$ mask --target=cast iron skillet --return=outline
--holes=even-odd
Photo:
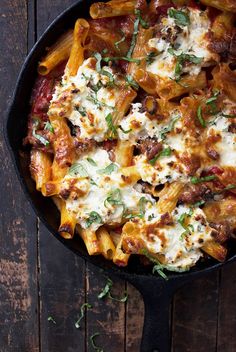
[[[141,293],[143,297],[145,306],[145,317],[141,347],[141,352],[168,352],[170,348],[169,319],[169,308],[172,297],[177,288],[196,277],[207,273],[221,267],[223,264],[210,260],[203,264],[198,265],[187,273],[177,274],[169,273],[167,281],[158,276],[151,275],[150,270],[140,265],[136,258],[132,258],[127,268],[120,268],[110,263],[101,257],[89,257],[83,243],[77,238],[70,240],[65,240],[58,235],[57,231],[59,223],[59,214],[55,206],[50,199],[43,197],[40,193],[35,190],[35,186],[29,174],[29,150],[23,150],[22,141],[27,133],[27,123],[29,108],[29,101],[32,89],[37,73],[36,69],[39,60],[42,56],[46,47],[50,46],[66,29],[71,28],[78,17],[88,17],[88,10],[93,0],[79,0],[59,16],[48,28],[33,48],[27,58],[20,73],[8,115],[5,127],[5,136],[15,166],[16,172],[23,188],[37,215],[43,222],[52,234],[68,248],[81,257],[109,272],[117,275],[133,284]],[[227,263],[234,261],[236,257],[234,248],[232,247]]]

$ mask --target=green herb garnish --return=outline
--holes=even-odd
[[[100,174],[105,174],[110,175],[112,172],[117,171],[118,167],[116,164],[112,163],[103,169],[97,170],[97,173]]]
[[[81,115],[81,116],[85,117],[86,115],[86,111],[84,107],[80,106],[79,107],[75,106],[75,108]]]
[[[114,86],[115,82],[113,75],[108,71],[107,71],[103,69],[100,71],[101,74],[107,76],[109,79],[109,86]]]
[[[126,40],[126,37],[123,31],[121,30],[122,35],[123,35],[121,39],[118,41],[114,43],[114,44],[118,51],[119,50],[120,52],[119,44],[120,44]]]
[[[95,57],[97,61],[96,66],[96,71],[99,72],[101,71],[101,65],[102,57],[100,53],[96,52],[94,55],[94,57]]]
[[[190,20],[189,16],[186,12],[179,10],[173,9],[175,8],[170,8],[168,11],[168,13],[169,17],[174,18],[175,22],[178,26],[188,26],[190,24]]]
[[[87,161],[93,166],[97,166],[97,164],[92,158],[88,157],[87,156]]]
[[[236,114],[226,114],[222,113],[222,116],[226,118],[236,118]]]
[[[210,176],[201,177],[199,178],[195,176],[191,177],[190,181],[192,182],[190,183],[197,184],[202,182],[206,182],[211,181],[216,179],[216,176],[214,175],[208,175]]]
[[[201,126],[205,128],[206,126],[206,122],[203,117],[202,114],[202,108],[200,104],[197,109],[197,117],[201,125]]]
[[[89,216],[87,220],[86,218],[86,228],[88,228],[94,223],[102,223],[102,219],[101,216],[95,211],[93,211],[88,214]]]
[[[95,337],[99,336],[100,334],[98,333],[94,333],[94,334],[90,336],[90,338],[91,344],[95,351],[100,352],[104,352],[104,350],[96,345],[94,341]]]
[[[47,130],[51,132],[52,133],[54,133],[54,128],[53,127],[49,121],[48,121],[45,123],[44,130]]]
[[[205,200],[201,200],[197,202],[196,202],[191,206],[195,207],[199,207],[205,204]]]
[[[183,66],[185,62],[190,62],[196,64],[202,63],[201,62],[203,58],[195,56],[195,55],[188,54],[182,53],[178,55],[174,52],[173,48],[169,48],[168,51],[171,55],[175,56],[177,60],[176,59],[175,74],[175,80],[178,81],[181,79],[181,75],[183,70]]]
[[[139,200],[138,204],[139,206],[139,213],[140,211],[139,216],[141,218],[143,218],[145,214],[145,206],[147,203],[151,203],[152,205],[152,202],[148,199],[144,197],[141,197]]]
[[[113,123],[112,115],[110,112],[105,118],[107,125],[108,129],[108,133],[109,131],[111,135],[111,138],[113,138],[117,137],[117,129],[115,125]]]
[[[111,291],[113,284],[112,280],[109,278],[107,278],[107,282],[105,286],[98,296],[98,299],[104,299],[102,298],[107,297],[115,301],[124,303],[125,302],[127,301],[128,297],[127,293],[125,292],[124,296],[122,298],[118,298],[114,297],[111,295]]]
[[[92,96],[88,96],[86,99],[89,101],[93,102],[94,104],[101,108],[101,107],[105,107],[110,108],[114,110],[114,107],[113,107],[102,102],[97,99],[96,97]]]
[[[141,15],[141,11],[139,9],[135,9],[134,14],[135,12],[135,14],[138,18],[141,25],[144,29],[148,29],[149,27],[148,21],[147,23],[144,19],[143,19]]]
[[[187,218],[192,216],[193,212],[193,211],[194,210],[190,209],[189,213],[185,213],[181,214],[181,215],[178,220],[177,220],[179,224],[183,227],[185,231],[181,234],[180,239],[183,240],[183,237],[189,234],[191,234],[191,230],[193,233],[194,231],[193,225],[189,224],[190,225],[185,225],[185,222]]]
[[[87,171],[84,166],[80,163],[75,163],[69,168],[69,172],[68,170],[69,175],[73,176],[77,176],[78,174],[82,177],[87,177],[89,176]]]
[[[75,326],[78,330],[81,326],[80,323],[81,321],[84,317],[85,309],[91,309],[92,307],[93,306],[88,303],[85,303],[81,306],[80,311],[80,316],[76,322],[75,321]]]
[[[173,118],[170,122],[169,126],[164,127],[160,132],[160,137],[162,140],[166,138],[166,135],[167,133],[172,131],[176,123],[179,119],[181,117],[177,116]]]
[[[48,321],[54,323],[52,324],[56,324],[56,321],[52,318],[54,317],[50,316],[47,318]]]
[[[153,159],[149,160],[149,163],[154,166],[158,158],[162,156],[170,156],[171,154],[171,148],[168,146],[169,147],[165,148],[156,155]]]
[[[155,58],[158,54],[155,52],[150,52],[149,54],[148,52],[146,59],[145,58],[147,65],[150,65],[154,62]]]
[[[138,84],[133,78],[131,75],[126,75],[125,78],[126,81],[129,86],[130,86],[136,90],[140,89],[139,88],[139,85]]]
[[[108,196],[105,200],[104,203],[105,207],[107,207],[107,203],[112,204],[110,205],[123,206],[124,208],[124,203],[122,201],[122,195],[120,189],[116,188],[118,189],[114,189],[116,190],[110,192]]]
[[[134,23],[133,36],[132,34],[131,44],[128,52],[126,56],[130,59],[132,56],[133,51],[136,44],[137,34],[138,36],[138,30],[140,19],[138,18],[137,17]]]
[[[131,132],[132,130],[133,129],[124,130],[122,126],[121,125],[117,128],[120,128],[123,133],[127,134]]]
[[[157,259],[150,255],[146,248],[144,249],[139,253],[145,255],[149,260],[155,264],[153,267],[152,271],[153,273],[157,272],[163,279],[168,280],[168,278],[166,274],[162,271],[165,269],[165,266],[158,261]]]
[[[142,60],[134,58],[128,57],[127,57],[121,56],[123,57],[107,57],[103,58],[103,61],[107,62],[111,61],[115,61],[122,60],[130,62],[134,62],[139,65],[141,61]]]
[[[34,120],[33,125],[32,133],[33,137],[40,141],[40,143],[44,144],[43,145],[48,147],[50,144],[50,142],[44,137],[39,134],[36,133],[36,130],[39,124],[39,121],[38,120]]]

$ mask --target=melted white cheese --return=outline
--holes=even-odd
[[[165,258],[165,264],[176,267],[185,268],[193,266],[202,255],[200,248],[208,241],[212,240],[211,234],[212,230],[207,221],[204,212],[199,208],[194,209],[192,214],[190,212],[190,208],[186,206],[178,206],[171,214],[173,221],[173,225],[167,225],[159,229],[159,236],[154,233],[150,235],[150,230],[147,238],[144,234],[142,238],[146,245],[149,252],[155,254],[162,254]],[[150,206],[146,213],[145,218],[146,224],[156,224],[160,219],[162,214],[158,214],[156,207]],[[191,214],[190,216],[187,216],[187,220],[190,231],[190,233],[185,233],[185,230],[179,222],[179,220],[182,214]]]
[[[85,195],[75,200],[69,198],[66,202],[67,209],[75,214],[78,222],[82,227],[86,228],[86,221],[89,217],[89,214],[93,211],[99,214],[102,219],[101,223],[94,222],[90,227],[94,231],[104,223],[112,224],[113,223],[120,223],[122,219],[122,215],[124,211],[124,207],[121,205],[111,204],[105,200],[113,192],[119,189],[121,201],[125,206],[129,213],[135,212],[139,212],[139,202],[141,197],[145,197],[152,202],[154,201],[150,195],[141,193],[136,190],[135,189],[132,184],[124,184],[118,164],[114,164],[117,166],[117,170],[113,172],[109,175],[100,173],[100,170],[104,169],[111,164],[111,162],[106,151],[98,148],[95,152],[90,153],[85,157],[82,158],[77,161],[83,166],[89,176],[90,183],[90,187]],[[86,158],[90,158],[98,165],[92,165]],[[75,178],[80,180],[80,174]]]
[[[114,113],[116,104],[119,94],[119,89],[108,87],[109,77],[99,73],[94,69],[92,63],[94,59],[89,58],[80,66],[76,75],[72,77],[65,73],[62,80],[62,84],[58,85],[55,91],[48,114],[56,114],[67,117],[72,123],[74,125],[80,127],[80,135],[81,139],[92,138],[99,142],[104,140],[108,130],[108,126],[105,118],[110,114]],[[107,66],[102,69],[112,74],[113,74],[111,69]],[[103,85],[96,93],[93,87],[98,87],[98,84]]]
[[[174,52],[176,55],[185,54],[194,55],[197,57],[202,58],[201,63],[197,64],[189,63],[183,67],[182,72],[188,73],[191,75],[195,75],[199,74],[202,66],[208,66],[213,61],[217,59],[216,55],[208,50],[209,40],[207,37],[210,27],[210,21],[205,12],[191,8],[183,8],[183,11],[188,11],[190,22],[188,26],[181,27],[181,29],[177,26],[173,18],[169,16],[162,19],[162,27],[160,37],[149,39],[149,47],[158,50],[159,54],[151,64],[147,67],[147,71],[160,77],[165,79],[170,77],[174,80],[175,76],[176,57],[167,51],[174,46]],[[172,44],[165,38],[169,30],[174,33],[176,38]]]

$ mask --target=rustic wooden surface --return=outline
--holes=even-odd
[[[106,282],[106,277],[96,268],[86,263],[65,248],[39,223],[21,190],[13,169],[4,140],[1,125],[0,154],[2,164],[0,182],[1,193],[0,210],[0,352],[93,352],[89,337],[96,332],[101,333],[96,342],[107,352],[138,352],[143,321],[143,304],[140,294],[130,285],[113,277],[115,295],[122,295],[125,289],[129,292],[129,299],[126,304],[114,302],[110,300],[98,300],[97,296]],[[172,348],[174,352],[236,352],[236,277],[234,273],[236,263],[226,267],[218,273],[213,273],[182,288],[175,296],[172,307]],[[74,2],[71,0],[0,0],[0,41],[1,45],[0,66],[0,116],[6,119],[6,112],[19,70],[29,50],[37,38],[57,14]],[[94,306],[87,313],[79,331],[74,325],[79,315],[80,307],[86,301]],[[56,323],[47,320],[50,315]]]

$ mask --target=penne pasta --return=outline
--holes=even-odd
[[[110,236],[108,231],[104,228],[106,227],[100,227],[97,231],[96,233],[99,244],[101,251],[101,253],[106,259],[111,260],[113,259],[116,249],[114,244]]]
[[[50,156],[44,152],[40,150],[32,149],[31,152],[31,160],[30,169],[32,178],[35,180],[36,184],[36,189],[40,191],[43,187],[51,178],[51,166],[52,164]]]
[[[75,215],[68,211],[66,207],[66,203],[63,201],[61,201],[61,206],[60,204],[61,210],[60,208],[61,216],[61,223],[58,231],[61,235],[63,237],[67,239],[71,239],[73,238],[76,224],[76,219]]]
[[[101,254],[101,249],[99,243],[99,241],[95,232],[91,230],[87,229],[86,230],[78,226],[77,229],[80,236],[83,240],[85,244],[89,255],[96,255]]]
[[[165,186],[162,191],[158,194],[159,198],[157,205],[158,211],[161,213],[172,212],[172,211],[176,206],[178,199],[179,196],[184,186],[184,184],[176,182],[174,182],[170,184],[166,183]]]
[[[119,0],[113,1],[115,0],[104,3],[105,2],[98,2],[91,5],[90,10],[90,15],[93,19],[118,16],[133,14],[134,12],[135,7],[136,3],[136,0],[128,0],[130,1],[124,0]]]
[[[46,75],[50,73],[55,67],[64,61],[68,60],[71,51],[73,40],[73,35],[72,31],[69,31],[63,35],[49,50],[46,56],[40,62],[38,66],[38,73],[41,75]]]

